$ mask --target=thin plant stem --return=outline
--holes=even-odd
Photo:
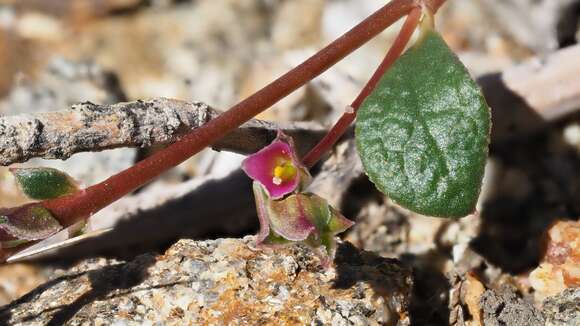
[[[317,145],[304,156],[303,161],[305,166],[310,167],[314,166],[324,153],[330,150],[355,119],[356,113],[364,101],[375,88],[384,74],[393,64],[403,52],[419,23],[421,12],[421,8],[415,8],[408,15],[398,35],[383,60],[367,83],[349,107],[341,117]]]

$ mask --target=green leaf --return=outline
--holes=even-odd
[[[427,31],[423,38],[403,55],[382,78],[374,92],[366,99],[357,115],[356,131],[357,147],[366,172],[373,183],[383,192],[400,205],[421,214],[442,217],[461,217],[474,212],[480,189],[488,150],[490,129],[490,112],[481,92],[462,64],[437,33],[433,31]]]
[[[38,200],[51,199],[70,194],[78,191],[77,183],[69,176],[65,173],[53,168],[15,168],[10,170],[16,178],[18,184],[25,195],[32,199]]]
[[[21,207],[10,209],[4,209],[0,211],[0,228],[11,236],[19,240],[37,240],[44,239],[54,234],[62,229],[61,225],[52,215],[49,210],[38,204],[29,204]]]

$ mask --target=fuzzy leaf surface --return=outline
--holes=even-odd
[[[357,147],[366,172],[376,187],[399,204],[420,214],[442,217],[460,217],[473,213],[479,195],[488,151],[490,128],[490,112],[480,90],[456,55],[450,50],[440,35],[433,31],[429,31],[393,65],[382,78],[378,86],[362,105],[357,115],[356,132]]]

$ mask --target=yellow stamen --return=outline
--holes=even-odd
[[[288,181],[292,179],[296,176],[297,171],[296,167],[293,166],[291,162],[285,162],[280,165],[277,165],[274,169],[274,177],[273,179],[275,184],[279,184],[285,181]]]

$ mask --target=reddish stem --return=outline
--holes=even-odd
[[[415,8],[408,15],[397,37],[379,66],[370,79],[353,102],[351,103],[352,112],[345,112],[332,128],[325,136],[303,159],[304,165],[308,167],[314,166],[324,153],[330,150],[351,124],[354,120],[357,112],[363,102],[375,88],[379,82],[381,78],[403,52],[418,25],[421,14],[421,8]]]
[[[204,127],[193,130],[178,141],[148,158],[98,184],[72,195],[42,202],[43,206],[50,210],[64,226],[68,226],[100,210],[130,192],[147,183],[165,171],[177,165],[218,140],[234,129],[258,114],[323,72],[385,29],[401,17],[420,5],[416,0],[393,0],[322,50],[295,68],[213,120],[209,121]]]

